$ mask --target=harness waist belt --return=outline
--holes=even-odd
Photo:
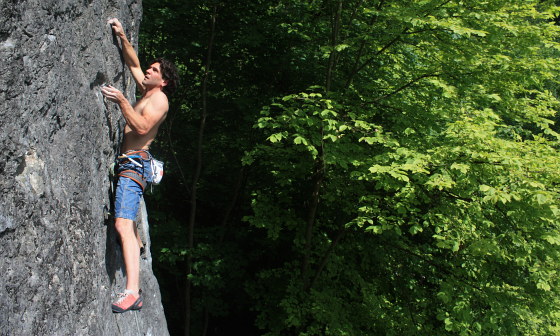
[[[147,185],[147,180],[139,173],[133,170],[124,170],[117,175],[131,179],[137,183],[141,186],[142,190],[144,190]]]
[[[119,156],[118,159],[125,159],[129,157],[136,158],[141,158],[144,160],[150,160],[151,158],[151,154],[146,150],[129,150]]]

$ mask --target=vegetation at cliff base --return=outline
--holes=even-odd
[[[511,0],[422,0],[406,1],[364,0],[143,1],[144,15],[141,26],[140,55],[144,63],[162,54],[175,61],[180,69],[182,86],[171,102],[171,109],[152,152],[167,163],[165,179],[148,197],[155,270],[161,287],[171,334],[200,335],[223,335],[233,330],[246,335],[547,335],[560,334],[560,178],[558,97],[560,60],[560,9],[555,1]]]

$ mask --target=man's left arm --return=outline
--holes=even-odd
[[[133,76],[133,77],[139,89],[142,93],[145,89],[144,85],[142,82],[145,75],[141,68],[139,59],[133,47],[127,38],[122,25],[118,19],[114,18],[108,21],[116,35],[121,39],[121,46],[124,60]]]

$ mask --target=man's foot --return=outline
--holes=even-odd
[[[120,298],[112,304],[112,311],[116,313],[122,313],[131,310],[141,310],[143,303],[141,295],[141,289],[136,297],[134,292],[129,290],[125,290],[125,292],[116,295]]]

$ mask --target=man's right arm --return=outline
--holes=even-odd
[[[137,85],[139,89],[143,92],[145,88],[142,82],[145,76],[140,66],[140,62],[134,49],[131,44],[128,40],[121,24],[118,19],[114,18],[108,21],[116,35],[121,39],[122,50],[125,62],[129,68]]]

